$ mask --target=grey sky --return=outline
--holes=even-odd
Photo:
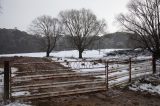
[[[120,13],[126,11],[126,4],[127,4],[129,0],[1,0],[2,9],[2,13],[0,15],[0,28],[14,28],[16,27],[21,30],[27,31],[28,28],[33,19],[34,19],[37,17],[46,14],[44,15],[49,15],[55,17],[57,17],[58,13],[62,10],[69,9],[77,9],[84,8],[91,9],[97,16],[100,19],[104,18],[106,21],[108,25],[108,31],[110,32],[114,32],[118,30],[118,29],[114,24],[115,16]]]

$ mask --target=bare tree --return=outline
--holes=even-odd
[[[104,28],[106,25],[103,19],[102,21],[97,20],[97,18],[90,10],[84,9],[80,9],[82,10],[75,10],[61,11],[59,15],[61,20],[64,25],[65,34],[70,36],[72,41],[76,48],[79,52],[79,58],[82,58],[82,54],[85,49],[95,40],[95,36],[97,36],[102,33],[104,32]]]
[[[35,34],[37,34],[43,37],[45,37],[46,41],[46,57],[49,57],[50,52],[53,50],[56,45],[57,40],[60,36],[62,29],[62,27],[60,26],[62,26],[57,18],[51,18],[53,17],[42,15],[44,16],[37,17],[34,21],[33,19],[32,23],[30,27],[30,30]]]
[[[137,35],[137,39],[143,46],[143,47],[148,49],[153,55],[153,73],[156,73],[156,65],[155,60],[159,58],[160,58],[160,13],[159,15],[160,9],[159,11],[160,5],[160,0],[131,0],[128,5],[129,14],[120,14],[117,18],[118,21],[126,30],[136,34]]]

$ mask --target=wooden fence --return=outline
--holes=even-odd
[[[127,83],[138,77],[147,75],[152,74],[152,64],[151,59],[143,60],[138,60],[129,58],[129,59],[121,61],[115,61],[111,60],[105,61],[101,61],[103,65],[103,68],[102,66],[98,68],[98,67],[91,66],[90,62],[91,63],[93,63],[98,61],[100,60],[84,61],[80,63],[84,63],[86,62],[89,66],[79,67],[71,70],[84,69],[95,69],[97,68],[97,71],[89,72],[79,72],[69,71],[73,62],[79,62],[81,61],[76,61],[68,62],[70,61],[61,62],[57,62],[61,64],[65,63],[68,67],[67,69],[62,69],[58,68],[53,70],[37,70],[40,72],[47,71],[51,71],[51,72],[55,71],[59,72],[62,70],[67,72],[60,73],[40,74],[38,74],[34,75],[35,70],[28,70],[24,72],[19,71],[15,72],[12,72],[11,67],[8,62],[4,62],[4,91],[5,89],[4,96],[5,100],[10,99],[36,99],[50,97],[58,96],[62,96],[76,94],[88,93],[90,92],[105,91],[112,87],[120,85],[124,83]],[[14,65],[16,65],[42,64],[41,62],[34,62],[30,63],[14,63]],[[24,94],[22,95],[15,95],[16,92],[20,93],[24,92]],[[51,63],[49,62],[43,62],[43,64],[49,64]],[[29,94],[25,93],[29,91]],[[55,62],[52,63],[55,64]],[[21,76],[18,75],[21,74]]]

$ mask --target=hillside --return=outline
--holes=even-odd
[[[28,34],[28,33],[20,31],[21,30],[13,29],[0,29],[0,54],[20,53],[33,52],[37,52],[44,51],[44,40],[43,38]],[[136,47],[138,43],[137,42],[133,40],[134,35],[132,34],[127,33],[123,32],[119,32],[115,33],[107,34],[106,35],[99,37],[96,38],[99,39],[95,41],[89,48],[90,49],[97,49],[102,48],[100,49],[111,48],[134,48]],[[71,43],[68,39],[69,39],[68,36],[63,36],[58,40],[57,47],[53,50],[67,50],[74,49]]]
[[[106,48],[110,49],[114,49],[129,48],[135,48],[139,46],[139,41],[138,43],[135,39],[136,35],[130,33],[122,32],[115,32],[117,33],[112,33],[103,35],[103,36],[95,38],[98,39],[92,44],[91,45],[89,48],[90,49],[108,49]],[[56,45],[58,46],[54,49],[59,50],[65,50],[72,49],[73,48],[71,42],[68,40],[69,38],[65,36],[64,36],[57,42],[60,42]]]
[[[102,38],[102,46],[105,48],[134,48],[138,47],[138,45],[137,41],[136,41],[132,38],[135,38],[135,35],[133,34],[128,33],[124,32],[117,32],[115,33],[107,34],[103,36],[102,36],[101,40]]]
[[[40,45],[41,39],[35,36],[27,34],[26,32],[23,32],[16,29],[0,29],[0,52],[1,54],[10,53],[16,53],[31,52],[36,52],[41,51],[41,47]]]

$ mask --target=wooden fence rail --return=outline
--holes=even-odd
[[[8,98],[17,99],[35,99],[54,96],[59,96],[66,95],[83,93],[94,92],[105,90],[107,90],[110,88],[121,84],[130,82],[137,77],[148,75],[152,73],[152,68],[151,64],[150,59],[147,59],[147,61],[140,61],[132,60],[130,57],[129,59],[121,62],[122,61],[103,61],[102,64],[104,64],[104,67],[99,67],[97,71],[89,72],[72,72],[67,69],[63,69],[59,68],[52,70],[27,70],[23,72],[18,71],[13,73],[10,72],[10,69],[9,62],[5,62],[4,75],[5,80],[4,84],[5,94],[5,100],[10,99]],[[30,91],[49,89],[62,88],[69,87],[73,87],[75,86],[84,86],[84,87],[76,89],[68,89],[60,91],[49,91],[45,92],[33,93]],[[56,63],[57,64],[59,63],[57,62],[31,62],[29,63],[14,63],[14,65],[19,65],[40,64],[47,64],[47,65]],[[33,75],[31,74],[38,71],[41,72],[50,72],[59,71],[57,70],[62,71],[62,70],[67,72],[53,74],[39,74]],[[56,79],[60,79],[67,78],[69,79],[74,77],[82,77],[86,79],[73,80],[69,81],[53,81]],[[18,96],[12,95],[12,93],[17,92],[22,92],[24,91],[28,91],[32,93],[29,95]],[[28,82],[37,81],[43,81],[44,80],[50,80],[50,82],[46,83],[40,83],[34,84]],[[118,64],[116,68],[113,64],[115,64],[114,63]],[[88,69],[94,69],[93,67],[91,68],[86,67],[87,70]],[[11,74],[16,74],[13,76],[9,74]],[[91,62],[95,61],[97,60],[93,60]],[[122,66],[120,66],[124,64],[126,65]],[[20,77],[21,74],[25,74],[21,76]],[[27,83],[26,85],[24,84]]]
[[[63,96],[77,94],[87,93],[91,92],[104,91],[106,90],[106,87],[105,86],[101,86],[101,87],[87,88],[77,89],[64,91],[54,92],[45,93],[41,93],[33,95],[25,96],[15,96],[14,98],[14,96],[11,98],[18,99],[24,99],[22,100],[26,99],[28,100],[29,99],[36,99],[50,97]]]

